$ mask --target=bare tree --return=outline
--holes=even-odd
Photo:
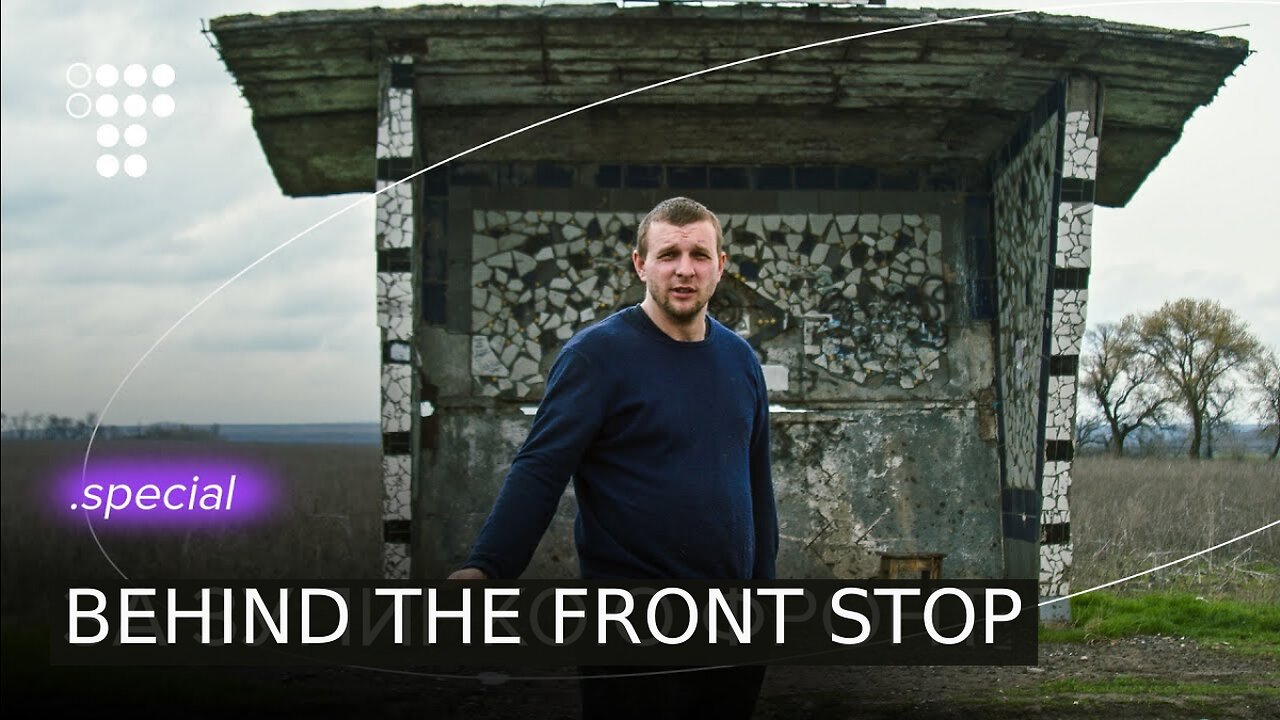
[[[1164,303],[1158,310],[1126,322],[1138,338],[1140,352],[1153,362],[1167,388],[1176,394],[1191,422],[1192,432],[1188,453],[1191,458],[1200,459],[1204,431],[1211,412],[1211,396],[1224,388],[1227,376],[1253,359],[1261,346],[1235,312],[1221,306],[1217,301],[1184,298]]]
[[[32,415],[29,411],[23,410],[17,414],[8,416],[8,428],[15,439],[26,439],[33,437],[39,426],[39,417]]]
[[[1082,388],[1087,396],[1100,410],[1111,435],[1106,445],[1117,456],[1123,455],[1126,438],[1139,427],[1159,425],[1164,420],[1166,409],[1173,397],[1161,387],[1158,366],[1140,351],[1133,320],[1121,324],[1102,324],[1088,330],[1085,335],[1086,353],[1082,370]]]
[[[74,437],[86,439],[92,434],[94,428],[97,423],[97,414],[92,412],[87,412],[83,420],[76,421],[74,433]]]
[[[1101,414],[1093,412],[1078,412],[1076,417],[1075,432],[1075,448],[1081,449],[1091,446],[1101,446],[1110,449],[1110,440],[1104,432],[1106,423]]]
[[[1248,381],[1257,394],[1252,407],[1264,425],[1264,431],[1276,432],[1276,442],[1269,457],[1273,462],[1280,453],[1280,360],[1274,347],[1259,353],[1255,360],[1248,369]]]
[[[1240,385],[1231,378],[1223,381],[1208,394],[1205,424],[1205,458],[1213,459],[1217,445],[1217,441],[1225,432],[1229,432],[1231,428],[1229,417],[1239,393]]]

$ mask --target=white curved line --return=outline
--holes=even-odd
[[[1055,598],[1038,603],[1038,608],[1064,601],[1092,592],[1109,587],[1164,569],[1226,546],[1279,525],[1280,520],[1277,520],[1231,539],[1173,561],[1112,581],[1084,590],[1078,591],[1059,598]]]

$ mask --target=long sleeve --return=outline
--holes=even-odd
[[[492,510],[480,532],[465,566],[478,568],[494,579],[511,579],[519,577],[527,567],[536,548],[549,525],[566,486],[603,421],[609,390],[601,372],[585,357],[567,347],[556,360],[549,374],[545,392],[526,440],[514,458]]]
[[[769,412],[768,394],[762,372],[757,368],[755,372],[757,383],[756,409],[750,446],[750,457],[749,461],[753,516],[756,539],[753,579],[771,580],[776,578],[776,560],[779,543],[779,532],[774,489],[771,472]]]

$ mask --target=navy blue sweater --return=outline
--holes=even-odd
[[[582,577],[590,579],[774,579],[778,532],[769,458],[768,398],[759,362],[749,344],[712,318],[703,341],[680,342],[664,334],[637,305],[614,314],[571,338],[555,361],[529,435],[515,457],[501,491],[465,565],[500,579],[516,578],[525,570],[572,475],[578,507],[575,535]]]

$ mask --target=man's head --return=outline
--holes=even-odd
[[[723,233],[721,224],[717,216],[702,204],[687,197],[675,197],[663,201],[653,208],[639,223],[635,252],[645,257],[647,250],[647,242],[652,224],[659,222],[679,227],[687,226],[702,221],[709,222],[714,228],[717,254],[723,251]]]
[[[677,340],[698,340],[704,337],[706,306],[716,289],[727,259],[722,249],[722,232],[717,217],[700,204],[686,198],[673,198],[660,204],[642,220],[637,236],[637,246],[633,254],[633,267],[646,287],[646,296],[641,306],[659,328]]]

